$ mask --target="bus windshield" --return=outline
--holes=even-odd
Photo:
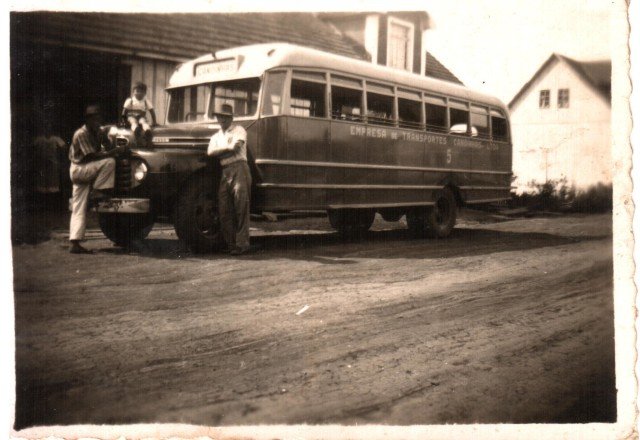
[[[215,112],[220,110],[222,104],[229,104],[233,106],[235,116],[251,116],[256,114],[260,83],[260,78],[251,78],[224,82],[186,87],[169,90],[170,99],[167,119],[169,123],[190,122],[209,120],[215,120]]]

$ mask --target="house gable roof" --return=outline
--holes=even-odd
[[[578,61],[568,57],[559,54],[553,53],[541,66],[527,83],[521,88],[508,105],[509,109],[513,109],[515,105],[526,93],[544,71],[554,62],[565,62],[588,84],[609,103],[611,99],[611,60],[589,61]]]
[[[450,71],[437,59],[430,53],[426,51],[426,62],[425,75],[435,78],[459,84],[464,85],[462,81],[460,80]]]
[[[64,12],[12,12],[11,17],[11,40],[18,39],[101,50],[118,53],[170,60],[180,62],[225,48],[277,41],[303,45],[325,51],[360,59],[366,59],[368,55],[364,49],[356,46],[333,28],[312,14],[304,13],[166,14],[73,13]]]
[[[204,14],[198,13],[178,14],[45,12],[11,12],[11,40],[33,41],[123,54],[181,62],[209,53],[228,48],[263,43],[281,42],[301,45],[336,54],[369,61],[370,56],[364,47],[340,32],[327,21],[332,14],[290,13],[264,13]],[[425,75],[459,84],[463,83],[428,52]],[[428,20],[427,12],[411,12],[419,15],[422,20]]]

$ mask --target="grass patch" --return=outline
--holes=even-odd
[[[513,193],[510,205],[514,208],[525,207],[531,210],[558,212],[589,213],[603,213],[612,211],[612,184],[597,183],[583,190],[578,190],[573,186],[567,185],[566,180],[552,180],[541,183],[531,182],[532,191],[517,195]]]

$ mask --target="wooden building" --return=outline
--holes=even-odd
[[[116,123],[121,107],[136,81],[144,81],[148,86],[148,97],[154,105],[160,123],[164,122],[167,99],[164,90],[171,75],[179,63],[213,51],[236,46],[269,42],[292,43],[346,56],[384,64],[391,59],[404,62],[406,69],[457,82],[457,78],[423,49],[422,35],[428,24],[428,14],[407,12],[343,15],[300,13],[174,14],[136,14],[45,12],[11,12],[10,17],[10,33],[13,189],[29,186],[29,177],[33,172],[28,146],[36,136],[44,131],[52,131],[69,143],[74,131],[82,124],[84,107],[91,102],[102,106],[105,122]],[[384,39],[385,31],[398,34],[396,39]],[[371,36],[375,32],[379,46],[372,47]],[[411,28],[411,34],[400,32]],[[409,39],[403,42],[403,35]]]

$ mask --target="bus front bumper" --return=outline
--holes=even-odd
[[[150,212],[150,199],[146,198],[112,198],[108,200],[98,202],[95,209],[98,213],[110,213],[133,214],[144,214]]]
[[[150,212],[150,199],[146,198],[112,198],[107,200],[97,202],[97,203],[90,208],[99,213],[135,214],[145,214]],[[69,199],[69,211],[73,211],[72,199]]]

